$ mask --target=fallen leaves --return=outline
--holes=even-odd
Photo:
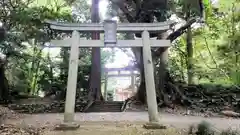
[[[15,112],[31,114],[44,113],[59,113],[64,112],[65,101],[53,101],[49,103],[37,103],[21,104],[12,104],[8,106],[11,109],[17,111]],[[75,110],[78,111],[82,111],[86,104],[83,103],[79,101],[76,102]]]
[[[24,115],[14,112],[16,111],[11,110],[6,107],[0,106],[0,124],[1,124],[7,119],[18,119]]]
[[[0,131],[1,135],[40,135],[41,131],[40,130],[33,127],[18,127],[14,125],[8,124],[2,124],[0,127]]]

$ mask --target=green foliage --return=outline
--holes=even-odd
[[[234,71],[230,73],[230,81],[231,81],[233,85],[239,85],[240,83],[240,71],[238,70],[239,71]]]
[[[0,20],[4,25],[8,31],[7,38],[0,45],[0,52],[6,55],[8,61],[5,74],[9,82],[10,89],[18,93],[26,93],[31,95],[35,95],[42,91],[44,91],[49,94],[55,93],[58,91],[65,91],[66,87],[69,61],[69,48],[63,48],[61,49],[57,48],[53,50],[45,48],[42,46],[51,39],[60,39],[64,37],[69,36],[68,33],[61,33],[50,30],[47,28],[44,22],[46,19],[59,21],[78,22],[87,22],[90,18],[90,8],[84,0],[74,3],[85,12],[79,12],[72,15],[71,7],[64,1],[43,1],[35,0],[27,2],[24,0],[17,0],[12,3],[8,3],[7,1],[0,2],[0,10],[3,14],[0,16]],[[81,47],[79,59],[78,86],[79,91],[81,87],[85,91],[88,87],[88,77],[90,72],[91,56],[91,49]],[[112,51],[104,50],[102,53],[102,65],[112,59]],[[82,36],[89,38],[89,35],[83,34]],[[58,53],[60,50],[60,55],[52,56]]]
[[[211,128],[209,123],[205,121],[201,122],[199,125],[198,123],[197,130],[196,134],[199,135],[214,135],[214,132]]]
[[[240,22],[238,9],[235,7],[239,7],[239,1],[235,0],[229,1],[220,0],[218,4],[214,5],[208,2],[204,1],[205,9],[205,25],[198,25],[201,27],[193,27],[192,31],[193,33],[193,37],[194,56],[193,54],[194,74],[196,83],[205,83],[209,82],[217,84],[236,85],[240,85],[239,78],[239,68],[240,70],[239,61],[239,28]],[[185,79],[186,73],[186,67],[185,62],[186,54],[185,49],[186,43],[184,34],[174,42],[174,45],[171,50],[170,58],[173,64],[170,67],[177,76],[181,73],[182,80],[187,80]]]

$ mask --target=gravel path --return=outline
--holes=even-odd
[[[179,128],[188,128],[190,125],[199,123],[204,120],[210,123],[217,129],[227,129],[230,127],[234,129],[239,129],[240,127],[240,119],[222,118],[208,118],[193,116],[180,116],[168,114],[160,114],[162,124],[170,125]],[[148,120],[148,116],[147,112],[122,112],[120,113],[76,113],[75,117],[76,121],[87,122],[119,122],[123,121],[131,123],[136,122],[147,122]],[[25,118],[15,121],[11,121],[7,123],[16,123],[20,124],[24,123],[32,125],[39,126],[45,125],[46,126],[55,124],[60,123],[63,119],[63,114],[40,114],[36,115],[31,115],[25,117]]]

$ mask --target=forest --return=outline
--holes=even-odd
[[[179,83],[189,85],[197,85],[198,89],[218,89],[221,84],[220,89],[227,91],[228,87],[235,90],[239,89],[240,78],[239,65],[239,13],[237,8],[239,3],[237,0],[229,2],[223,1],[214,2],[204,1],[200,5],[198,2],[180,1],[163,1],[157,3],[163,7],[154,7],[150,4],[132,2],[122,3],[114,1],[108,5],[114,10],[106,12],[112,16],[119,16],[119,20],[123,22],[142,22],[165,21],[172,18],[176,18],[177,22],[167,34],[162,33],[162,37],[172,41],[172,46],[168,49],[167,64],[160,60],[163,50],[159,49],[153,52],[155,64],[156,87],[159,98],[163,98],[168,87],[182,87],[177,86]],[[68,69],[68,48],[61,48],[59,54],[54,54],[48,48],[44,48],[44,44],[51,39],[61,38],[62,34],[49,29],[45,24],[45,19],[81,23],[91,21],[91,6],[88,2],[83,0],[75,2],[70,1],[59,1],[53,2],[28,0],[27,2],[19,1],[5,1],[1,2],[2,10],[1,20],[2,24],[1,47],[1,52],[2,56],[1,61],[1,92],[0,96],[3,102],[20,95],[37,96],[41,91],[46,93],[51,94],[66,90],[66,84]],[[91,71],[91,49],[80,48],[80,57],[78,79],[78,89],[82,88],[86,91],[95,85],[100,89],[101,84],[86,77],[93,73]],[[114,50],[101,50],[101,56],[100,63],[92,65],[95,70],[99,64],[103,65],[107,62],[112,60],[114,56]],[[139,86],[140,100],[144,102],[144,87],[142,82]],[[141,62],[141,58],[135,57],[135,64],[142,72],[143,68]],[[132,48],[134,55],[139,57],[138,53],[141,53],[140,48]],[[131,35],[124,35],[122,37],[131,38]],[[104,77],[101,77],[100,83],[104,82]],[[150,35],[153,37],[161,38],[157,35]],[[92,54],[96,51],[93,47]],[[141,81],[144,82],[144,77],[142,77]],[[165,63],[166,67],[160,65]],[[177,91],[172,90],[173,94]],[[70,8],[72,4],[74,9]],[[86,37],[91,35],[82,35]],[[98,67],[100,71],[102,67]],[[171,90],[167,90],[169,94]],[[162,73],[167,71],[169,73]]]
[[[155,34],[151,34],[151,37],[170,40],[172,44],[170,48],[152,48],[152,55],[154,63],[156,90],[158,103],[159,107],[164,107],[173,108],[177,105],[205,111],[210,109],[214,112],[218,112],[223,111],[226,107],[231,108],[234,114],[226,114],[236,117],[240,117],[240,76],[240,14],[239,10],[240,4],[240,0],[122,0],[109,0],[107,10],[104,15],[118,18],[119,22],[138,23],[145,23],[162,22],[170,20],[176,21],[170,30],[162,33]],[[70,34],[64,33],[50,29],[44,20],[52,20],[62,22],[75,22],[79,23],[100,22],[104,21],[102,16],[96,15],[101,12],[101,8],[97,11],[98,4],[91,7],[88,0],[54,0],[50,1],[46,0],[0,0],[0,7],[0,83],[0,103],[5,106],[12,105],[22,99],[35,98],[39,98],[43,94],[45,98],[53,97],[58,103],[64,103],[68,73],[69,55],[69,48],[48,49],[45,45],[52,39],[62,39]],[[76,103],[82,104],[80,111],[91,101],[104,101],[101,91],[105,81],[104,75],[102,71],[105,64],[113,61],[115,53],[114,49],[84,48],[80,48]],[[139,70],[141,74],[141,80],[138,86],[138,91],[136,95],[124,102],[124,106],[136,100],[146,105],[146,92],[141,48],[130,48],[134,56],[134,64]],[[135,34],[122,34],[120,38],[130,39],[142,37],[137,33]],[[91,34],[82,34],[81,37],[94,38]],[[39,108],[38,112],[45,112],[44,106]],[[29,109],[32,114],[37,109]],[[60,106],[53,105],[53,109]],[[57,110],[63,111],[63,107]],[[122,49],[123,53],[128,51]],[[93,10],[96,10],[94,15]]]

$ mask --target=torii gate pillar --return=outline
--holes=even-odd
[[[79,47],[80,41],[79,43],[80,37],[80,36],[79,32],[75,31],[73,31],[71,40],[72,38],[70,53],[69,65],[68,76],[67,87],[66,98],[65,105],[64,122],[66,123],[75,121],[74,120],[75,102],[76,92],[78,67],[79,51]]]

